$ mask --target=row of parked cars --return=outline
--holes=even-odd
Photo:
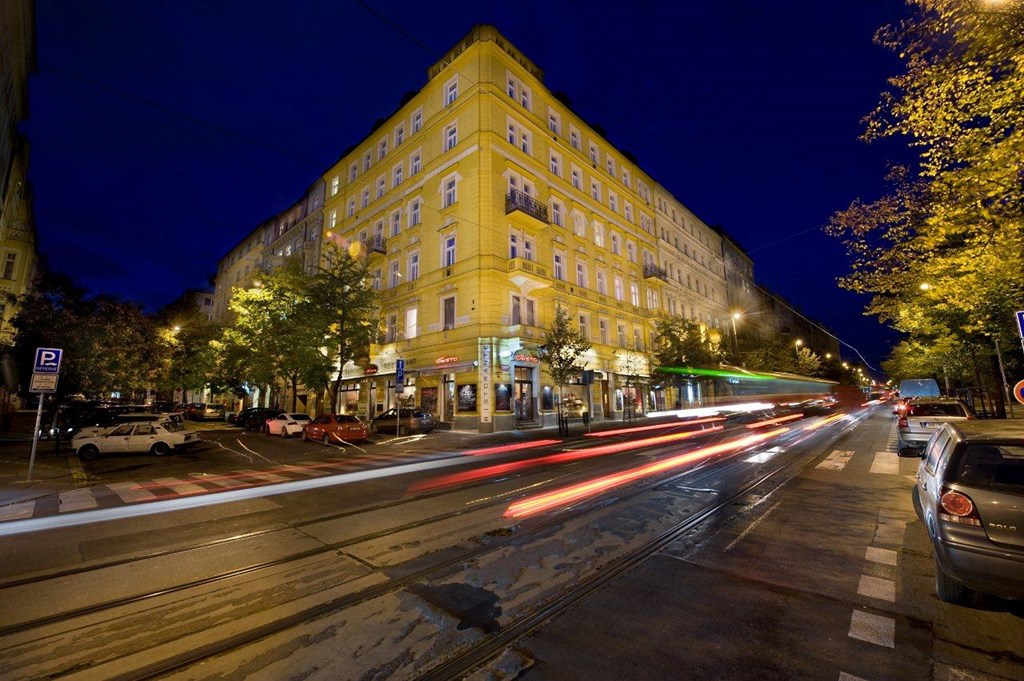
[[[350,442],[365,440],[369,434],[384,434],[407,435],[417,433],[430,433],[437,424],[431,412],[417,408],[389,409],[365,424],[357,416],[344,414],[327,414],[314,419],[307,414],[283,412],[273,408],[250,407],[227,419],[235,425],[252,430],[258,430],[284,437],[300,437],[304,440],[320,441],[325,443],[346,441]]]
[[[900,456],[916,455],[921,458],[912,495],[913,508],[924,524],[934,553],[936,595],[945,602],[958,603],[968,601],[973,591],[1011,599],[1024,599],[1024,423],[1017,420],[979,420],[969,406],[959,399],[938,396],[938,387],[929,379],[916,379],[910,390],[901,389],[901,397],[892,411],[896,414]]]

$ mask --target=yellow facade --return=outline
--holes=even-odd
[[[366,404],[371,415],[395,404],[395,360],[405,360],[404,401],[427,407],[457,428],[490,431],[552,422],[557,391],[535,354],[560,304],[593,344],[586,367],[596,371],[595,385],[568,387],[598,418],[618,415],[640,396],[636,386],[649,372],[647,356],[655,317],[665,314],[666,271],[660,265],[654,181],[546,89],[542,72],[490,26],[478,26],[429,71],[425,87],[325,173],[325,238],[367,251],[381,299],[382,343],[371,348],[370,366],[346,366],[352,404]]]

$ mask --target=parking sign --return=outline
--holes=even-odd
[[[62,357],[62,349],[54,348],[37,348],[34,365],[33,373],[59,373],[59,370]]]

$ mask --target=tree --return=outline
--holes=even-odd
[[[586,365],[585,353],[593,346],[576,330],[571,327],[567,312],[561,305],[556,303],[555,317],[550,329],[546,332],[544,342],[538,353],[539,357],[547,366],[548,372],[552,379],[559,387],[559,413],[562,414],[562,398],[564,385],[580,375]]]
[[[655,322],[656,340],[653,352],[653,358],[657,367],[656,372],[664,376],[672,376],[680,401],[683,393],[683,384],[685,380],[695,380],[706,388],[714,380],[700,375],[684,379],[683,375],[675,371],[667,372],[661,368],[714,368],[720,365],[724,357],[720,338],[712,336],[708,328],[680,315],[660,319]]]
[[[217,348],[212,344],[221,334],[220,329],[200,309],[191,293],[186,293],[157,312],[155,319],[158,346],[160,353],[160,364],[156,385],[165,395],[172,394],[176,389],[199,390],[209,386],[217,393],[230,386],[221,385],[217,378]]]

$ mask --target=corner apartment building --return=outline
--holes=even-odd
[[[18,123],[28,117],[28,75],[35,67],[35,48],[34,3],[30,0],[10,0],[0,4],[0,82],[0,292],[17,296],[25,293],[31,284],[36,264],[35,230],[28,173],[29,149],[27,138],[17,131]],[[13,330],[9,322],[15,311],[0,304],[0,342],[9,343],[13,342]]]

